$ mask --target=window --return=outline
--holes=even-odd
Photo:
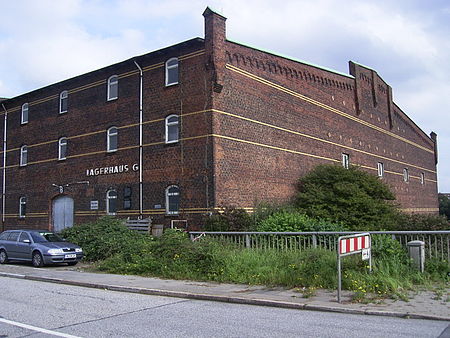
[[[409,182],[409,173],[407,168],[404,168],[403,171],[403,178],[404,182]]]
[[[28,103],[26,103],[22,105],[21,120],[21,124],[25,124],[28,123],[29,107]]]
[[[132,191],[131,187],[125,187],[124,190],[124,194],[123,209],[127,210],[131,209],[131,199]]]
[[[59,139],[58,144],[58,160],[64,160],[66,159],[67,151],[67,138],[63,137]]]
[[[378,162],[377,165],[378,178],[379,177],[381,178],[384,177],[384,164],[382,162]]]
[[[117,127],[112,127],[107,130],[107,150],[108,152],[112,152],[117,151],[118,147],[118,131]]]
[[[28,146],[24,145],[20,148],[20,166],[26,166],[28,161],[27,160],[28,154],[27,147]]]
[[[171,115],[167,117],[166,116],[165,125],[165,142],[167,143],[171,143],[178,142],[179,140],[179,119],[178,115]]]
[[[342,164],[344,168],[348,169],[349,167],[349,154],[342,153]]]
[[[30,237],[29,236],[26,232],[22,232],[20,235],[19,240],[19,242],[23,242],[22,243],[26,240],[30,241]]]
[[[176,58],[171,58],[166,62],[165,67],[165,73],[166,71],[165,78],[165,82],[166,86],[168,86],[178,84],[178,76],[179,78],[178,69],[178,59]]]
[[[169,186],[166,190],[166,213],[169,214],[179,214],[180,194],[179,187],[175,185],[171,185],[173,186]]]
[[[107,200],[107,214],[110,215],[115,215],[117,211],[117,191],[112,189],[107,191],[107,196],[106,194]]]
[[[117,75],[113,75],[108,79],[107,90],[107,99],[108,101],[117,99],[118,97],[118,77]]]
[[[422,186],[423,185],[425,184],[425,175],[422,171],[420,178]]]
[[[68,91],[64,91],[60,93],[60,108],[59,112],[60,114],[65,113],[67,112],[68,102]]]
[[[24,218],[26,215],[26,205],[27,201],[26,197],[20,197],[19,202],[19,216],[20,218]]]

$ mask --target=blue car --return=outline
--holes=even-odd
[[[41,267],[45,265],[61,263],[66,263],[69,265],[76,265],[83,257],[83,251],[79,246],[66,241],[54,233],[43,230],[8,230],[0,234],[0,264],[4,264],[10,261],[27,261],[32,263],[34,267]]]

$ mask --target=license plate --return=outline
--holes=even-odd
[[[76,254],[67,254],[63,257],[66,259],[76,258]]]

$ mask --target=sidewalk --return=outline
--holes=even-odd
[[[357,314],[390,316],[395,317],[422,319],[445,320],[450,321],[450,288],[447,288],[443,295],[439,297],[433,292],[429,291],[412,294],[408,302],[397,300],[386,299],[380,304],[363,304],[350,302],[351,293],[344,291],[341,297],[342,303],[337,302],[337,291],[317,290],[313,296],[306,298],[298,291],[279,288],[269,288],[258,286],[177,280],[168,280],[135,276],[130,276],[85,272],[82,265],[75,267],[49,267],[37,269],[28,265],[8,264],[0,266],[0,277],[18,278],[64,284],[104,289],[116,291],[175,297],[236,303],[299,309]]]

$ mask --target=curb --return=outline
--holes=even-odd
[[[0,272],[0,277],[4,277],[29,280],[76,286],[114,291],[159,296],[221,302],[239,304],[263,306],[292,309],[328,312],[363,315],[372,315],[411,319],[423,319],[430,320],[449,321],[450,318],[431,315],[385,311],[352,309],[340,307],[327,306],[308,304],[302,304],[289,302],[252,298],[232,297],[226,296],[205,294],[180,291],[175,291],[124,286],[73,281],[56,278],[17,274]]]

